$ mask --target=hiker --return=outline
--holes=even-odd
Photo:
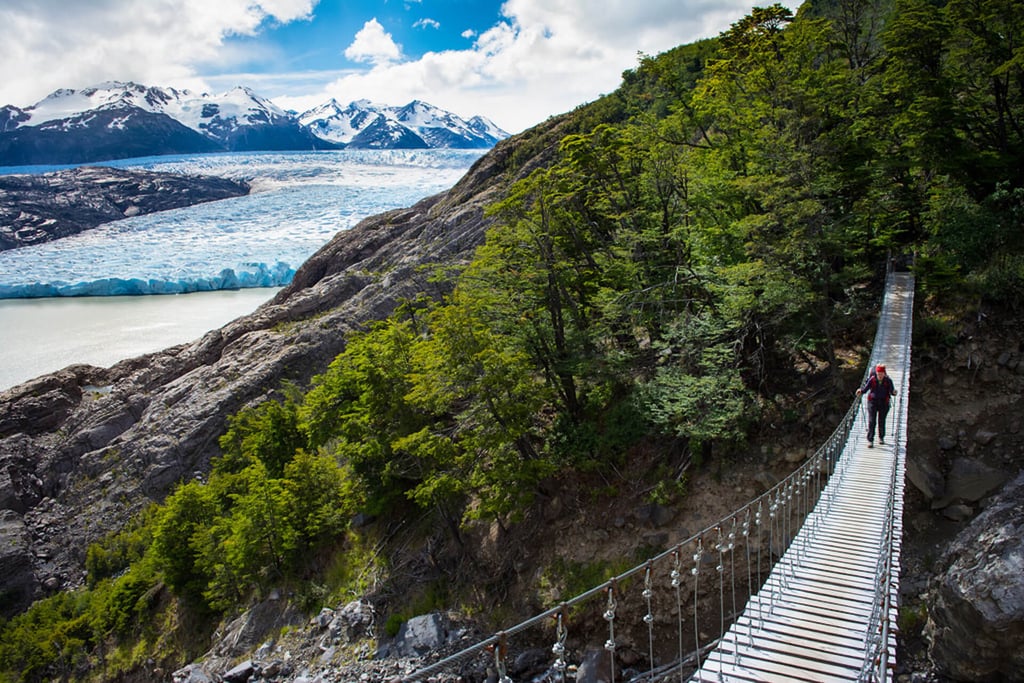
[[[885,444],[885,427],[891,397],[897,395],[893,382],[887,375],[885,365],[878,364],[863,386],[855,392],[858,397],[867,391],[868,419],[867,435],[868,443],[868,448],[872,448],[876,424],[880,443]]]

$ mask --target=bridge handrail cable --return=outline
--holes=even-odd
[[[817,473],[831,474],[861,409],[861,402],[857,399],[851,405],[837,427],[820,448],[799,467],[767,491],[738,509],[665,551],[591,589],[562,602],[548,610],[497,633],[467,648],[418,670],[405,680],[412,681],[420,680],[442,671],[479,653],[499,646],[504,639],[556,618],[570,607],[578,605],[600,595],[606,595],[609,589],[646,571],[649,566],[668,560],[682,553],[685,548],[711,536],[730,522],[758,509],[771,509],[789,492],[793,491],[799,481]]]
[[[681,586],[680,559],[688,546],[694,545],[698,549],[694,557],[695,590],[704,540],[717,537],[720,562],[717,568],[722,575],[723,529],[736,529],[737,520],[745,519],[744,532],[746,536],[751,515],[755,515],[760,535],[764,511],[769,510],[769,564],[773,555],[780,558],[795,536],[783,524],[789,524],[789,505],[795,495],[804,507],[803,519],[815,505],[805,493],[808,482],[814,482],[816,490],[814,501],[820,498],[826,482],[844,466],[840,457],[862,410],[862,400],[854,400],[833,432],[813,455],[786,477],[756,498],[670,548],[614,577],[549,609],[405,676],[405,681],[417,681],[442,672],[481,653],[493,651],[497,670],[504,671],[502,661],[507,651],[507,640],[512,636],[555,620],[558,624],[559,640],[564,642],[563,623],[569,608],[580,605],[599,596],[606,596],[610,608],[605,614],[611,633],[605,648],[614,651],[614,603],[617,586],[644,573],[649,582],[651,566],[668,561],[673,561],[672,584],[678,594]],[[880,560],[877,570],[878,588],[871,633],[880,633],[866,648],[865,662],[862,673],[866,680],[872,678],[870,671],[880,666],[885,671],[891,599],[892,567],[888,560],[896,537],[893,532],[899,521],[895,519],[892,492],[890,494],[886,533],[879,548]],[[696,647],[687,654],[683,653],[682,632],[680,628],[680,651],[675,667],[695,658],[699,669],[702,652],[713,647],[715,642],[701,644],[696,621],[696,594],[694,598]],[[553,649],[557,658],[555,668],[566,666],[561,656],[565,646],[559,641]],[[900,402],[905,401],[906,371],[896,396]],[[890,474],[893,492],[897,491],[898,467],[894,466]],[[881,324],[876,334],[874,353],[878,353],[883,328]],[[877,361],[873,356],[863,375],[864,382]],[[758,591],[762,581],[759,543],[758,548]],[[902,434],[902,413],[900,409],[895,435]],[[891,303],[886,295],[882,308],[883,317]],[[776,512],[780,506],[788,506],[777,522]],[[779,525],[779,545],[775,541],[776,525]],[[678,618],[682,626],[682,605],[680,601]],[[654,662],[647,680],[654,680]],[[888,293],[891,270],[886,275]],[[902,322],[910,329],[909,316]],[[900,439],[894,438],[894,447],[899,447]],[[724,616],[724,585],[721,598]],[[726,550],[731,553],[733,546],[731,540]],[[748,582],[751,563],[748,556]],[[510,680],[500,675],[499,679]]]

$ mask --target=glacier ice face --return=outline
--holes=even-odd
[[[365,217],[390,209],[410,206],[420,199],[451,187],[484,151],[480,150],[364,150],[354,151],[219,154],[123,160],[109,165],[185,173],[215,175],[249,181],[253,189],[251,195],[116,221],[78,235],[38,245],[0,252],[0,298],[161,294],[287,285],[300,265],[340,230],[348,229]],[[36,167],[32,171],[41,172],[54,167]]]

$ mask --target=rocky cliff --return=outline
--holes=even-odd
[[[423,264],[464,262],[482,241],[488,222],[482,211],[516,175],[530,168],[532,162],[511,167],[513,154],[523,157],[519,139],[509,139],[481,158],[457,185],[412,207],[371,217],[333,239],[299,269],[292,284],[252,314],[192,342],[105,368],[73,366],[0,393],[0,609],[5,615],[20,610],[37,597],[81,584],[87,544],[124,524],[150,501],[161,501],[179,481],[206,473],[229,415],[275,391],[284,379],[305,383],[342,351],[346,331],[387,315],[403,298],[441,292],[419,269]]]
[[[108,222],[134,216],[247,194],[250,190],[246,183],[209,176],[194,176],[104,167],[79,167],[37,175],[0,175],[0,251],[44,242],[75,234]]]
[[[219,451],[217,441],[230,414],[273,393],[284,379],[305,383],[342,349],[345,332],[389,313],[404,297],[442,293],[420,270],[421,265],[462,263],[482,241],[488,222],[483,211],[509,184],[545,158],[561,131],[556,119],[532,135],[529,150],[521,136],[499,143],[452,189],[409,208],[375,216],[338,235],[301,267],[292,284],[259,310],[195,341],[107,368],[74,366],[0,393],[0,610],[11,615],[38,597],[82,583],[87,544],[122,526],[148,502],[162,500],[178,481],[204,474]],[[991,561],[994,573],[1008,577],[1002,595],[1019,597],[1020,577],[1018,552],[969,524],[984,507],[992,506],[1018,515],[993,521],[993,528],[1019,529],[1021,486],[1009,487],[1007,503],[993,501],[1003,482],[1015,476],[1024,460],[1019,408],[1024,370],[1020,324],[994,328],[980,323],[965,330],[959,343],[945,354],[915,352],[910,443],[913,488],[909,486],[903,581],[904,606],[925,612],[940,599],[943,606],[929,613],[933,655],[940,671],[950,672],[954,658],[974,655],[969,639],[987,625],[957,628],[989,595],[954,588],[971,585],[977,560]],[[269,629],[256,627],[255,609],[237,620],[244,639],[228,627],[212,652],[228,667],[250,652],[272,664],[276,655],[256,651]],[[297,632],[315,654],[344,626],[344,605]],[[900,667],[926,669],[927,649],[919,649],[921,659],[906,658],[908,639],[923,632],[923,622],[901,632]],[[985,664],[989,673],[1015,663],[998,655],[1017,651],[1010,645],[985,649],[997,659]],[[1009,614],[1019,636],[1020,605],[1001,605],[996,618]],[[952,555],[942,554],[948,540],[959,534],[966,544]],[[261,670],[262,680],[294,680],[289,676]],[[187,680],[210,680],[202,670],[187,670]],[[287,614],[287,624],[302,624],[302,614]],[[586,539],[593,549],[608,539]]]

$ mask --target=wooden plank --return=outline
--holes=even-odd
[[[794,577],[770,576],[757,594],[767,601],[782,595],[806,595],[807,597],[831,602],[872,603],[876,594],[875,586],[854,586],[836,579],[834,575],[818,575],[805,572]]]
[[[839,632],[834,629],[814,630],[805,629],[801,624],[786,620],[774,620],[763,625],[756,622],[751,622],[749,616],[744,616],[737,622],[738,636],[742,638],[745,632],[752,632],[755,640],[762,634],[766,632],[774,633],[781,637],[797,638],[818,643],[825,643],[829,646],[841,650],[855,650],[862,653],[864,646],[863,634],[855,634],[847,632]]]
[[[762,670],[751,670],[741,666],[737,667],[730,662],[716,662],[714,669],[709,667],[698,672],[689,680],[695,682],[707,683],[723,681],[734,682],[750,681],[760,683],[791,683],[796,682],[819,683],[816,679],[804,677],[807,672],[800,672],[799,676],[791,672],[784,674],[775,673]]]
[[[800,623],[790,623],[781,620],[767,622],[762,625],[743,616],[727,634],[722,642],[731,641],[738,646],[749,647],[761,647],[763,642],[777,641],[794,643],[818,652],[847,656],[852,653],[863,654],[864,646],[864,638],[863,633],[844,632],[833,629],[812,630],[804,629]]]
[[[805,611],[788,605],[776,605],[764,622],[768,623],[781,620],[788,624],[800,626],[810,631],[826,632],[841,636],[863,634],[866,625],[864,620],[845,618],[838,616]]]
[[[806,577],[798,580],[790,580],[789,591],[783,583],[773,584],[764,594],[764,599],[768,602],[774,600],[778,603],[796,599],[830,605],[837,603],[850,605],[852,610],[858,607],[869,609],[873,606],[876,600],[876,595],[873,591],[857,590],[836,584],[824,585],[814,582]]]
[[[849,647],[829,648],[819,647],[822,643],[801,638],[795,638],[764,630],[755,644],[751,646],[743,642],[723,641],[718,650],[727,659],[731,654],[735,660],[737,654],[741,661],[747,656],[776,659],[781,656],[804,660],[815,666],[820,663],[856,670],[861,668],[864,658],[864,647]]]
[[[874,573],[878,565],[879,548],[865,549],[851,549],[846,545],[832,541],[817,542],[813,546],[806,548],[794,548],[794,561],[803,558],[831,563],[839,562],[852,571],[861,572],[865,571]]]
[[[826,606],[815,605],[807,602],[800,603],[788,602],[776,605],[772,612],[762,613],[758,616],[765,616],[765,621],[770,622],[774,618],[781,616],[787,616],[802,623],[809,621],[822,626],[837,627],[841,632],[858,633],[863,632],[864,625],[870,617],[870,611],[858,614],[830,609]],[[751,620],[755,615],[751,614]]]
[[[863,619],[870,616],[873,604],[869,601],[857,601],[835,597],[826,593],[814,591],[804,591],[794,594],[787,594],[785,599],[787,604],[799,609],[806,605],[808,609],[827,609],[836,614]],[[762,605],[748,603],[749,609],[756,610]],[[761,617],[766,608],[756,614]]]
[[[829,680],[855,680],[859,672],[859,665],[856,669],[819,661],[808,660],[800,656],[784,652],[766,652],[762,653],[752,650],[742,657],[743,668],[760,672],[765,674],[790,676],[792,680],[824,681]],[[716,671],[718,664],[724,667],[731,664],[732,656],[726,656],[716,650],[709,657],[702,669],[711,672]]]
[[[829,585],[837,590],[848,589],[853,593],[874,592],[876,582],[873,575],[867,578],[853,575],[837,577],[837,573],[842,572],[842,565],[824,565],[807,563],[803,567],[803,571],[795,575],[789,574],[785,576],[780,573],[773,573],[766,583],[776,581],[773,585],[775,592],[784,587],[787,581],[791,584],[801,581],[801,574],[806,577],[810,577],[816,583]]]
[[[795,566],[796,572],[787,572],[789,579],[793,580],[794,576],[804,575],[813,577],[818,582],[843,585],[860,590],[874,591],[878,581],[876,572],[877,563],[864,567],[851,566],[847,572],[841,558],[819,559],[808,557]]]

